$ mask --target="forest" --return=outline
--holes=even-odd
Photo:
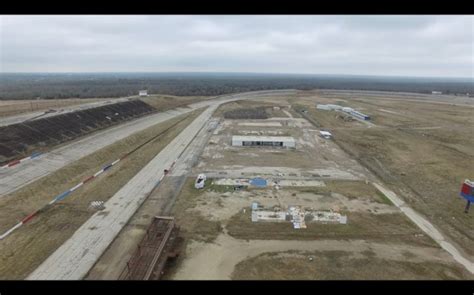
[[[366,90],[425,93],[440,91],[444,94],[466,95],[474,93],[474,84],[472,78],[426,78],[328,75],[279,74],[224,73],[0,73],[0,100],[23,99],[86,98],[100,98],[119,97],[137,95],[139,90],[146,89],[149,94],[164,94],[182,96],[212,96],[239,92],[274,89],[298,89],[302,90],[317,89]]]

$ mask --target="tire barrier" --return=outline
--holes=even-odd
[[[46,117],[5,126],[0,126],[0,164],[3,165],[9,162],[16,160],[25,156],[28,150],[41,148],[50,149],[62,143],[67,142],[91,133],[97,130],[101,130],[157,111],[157,109],[139,100],[121,102],[72,112],[59,114],[50,117]]]
[[[39,209],[30,214],[24,218],[18,223],[0,236],[0,240],[2,240],[12,233],[14,231],[29,221],[39,213],[46,210],[57,202],[63,200],[73,192],[85,184],[91,181],[97,177],[101,174],[108,170],[121,161],[138,150],[167,132],[183,121],[188,118],[185,117],[151,138],[132,150],[124,154],[123,156],[109,164],[106,165],[101,169],[94,174],[86,178],[82,181],[73,187],[66,191],[58,195],[49,202]],[[168,169],[164,169],[167,171],[171,171],[177,160],[177,158]],[[159,181],[157,182],[156,187],[160,184],[165,175],[163,174]]]

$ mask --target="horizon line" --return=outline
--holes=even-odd
[[[241,72],[207,71],[75,71],[71,72],[55,71],[47,71],[43,72],[35,71],[31,72],[27,71],[13,71],[11,72],[0,72],[0,75],[7,74],[231,74],[264,75],[278,75],[282,76],[286,75],[293,76],[299,75],[300,76],[339,76],[362,77],[376,77],[399,78],[418,78],[441,79],[470,79],[474,81],[474,76],[469,77],[455,76],[431,76],[409,75],[388,75],[366,74],[343,74],[339,73],[335,74],[319,73],[301,73],[261,72]]]

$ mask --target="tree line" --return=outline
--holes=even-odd
[[[103,98],[137,95],[139,90],[147,89],[149,93],[155,93],[182,96],[211,96],[241,92],[274,89],[298,89],[302,90],[319,89],[364,90],[404,92],[429,93],[433,91],[440,91],[444,94],[474,94],[472,79],[402,78],[355,76],[294,75],[260,74],[223,74],[168,73],[144,73],[62,74],[13,74],[2,73],[0,77],[0,99],[25,99],[90,98],[94,97]]]

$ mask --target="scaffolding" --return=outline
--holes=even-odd
[[[175,257],[180,253],[176,252],[179,229],[176,225],[173,217],[162,217],[156,216],[151,223],[137,249],[127,263],[126,266],[119,277],[119,280],[159,280],[168,258]]]

